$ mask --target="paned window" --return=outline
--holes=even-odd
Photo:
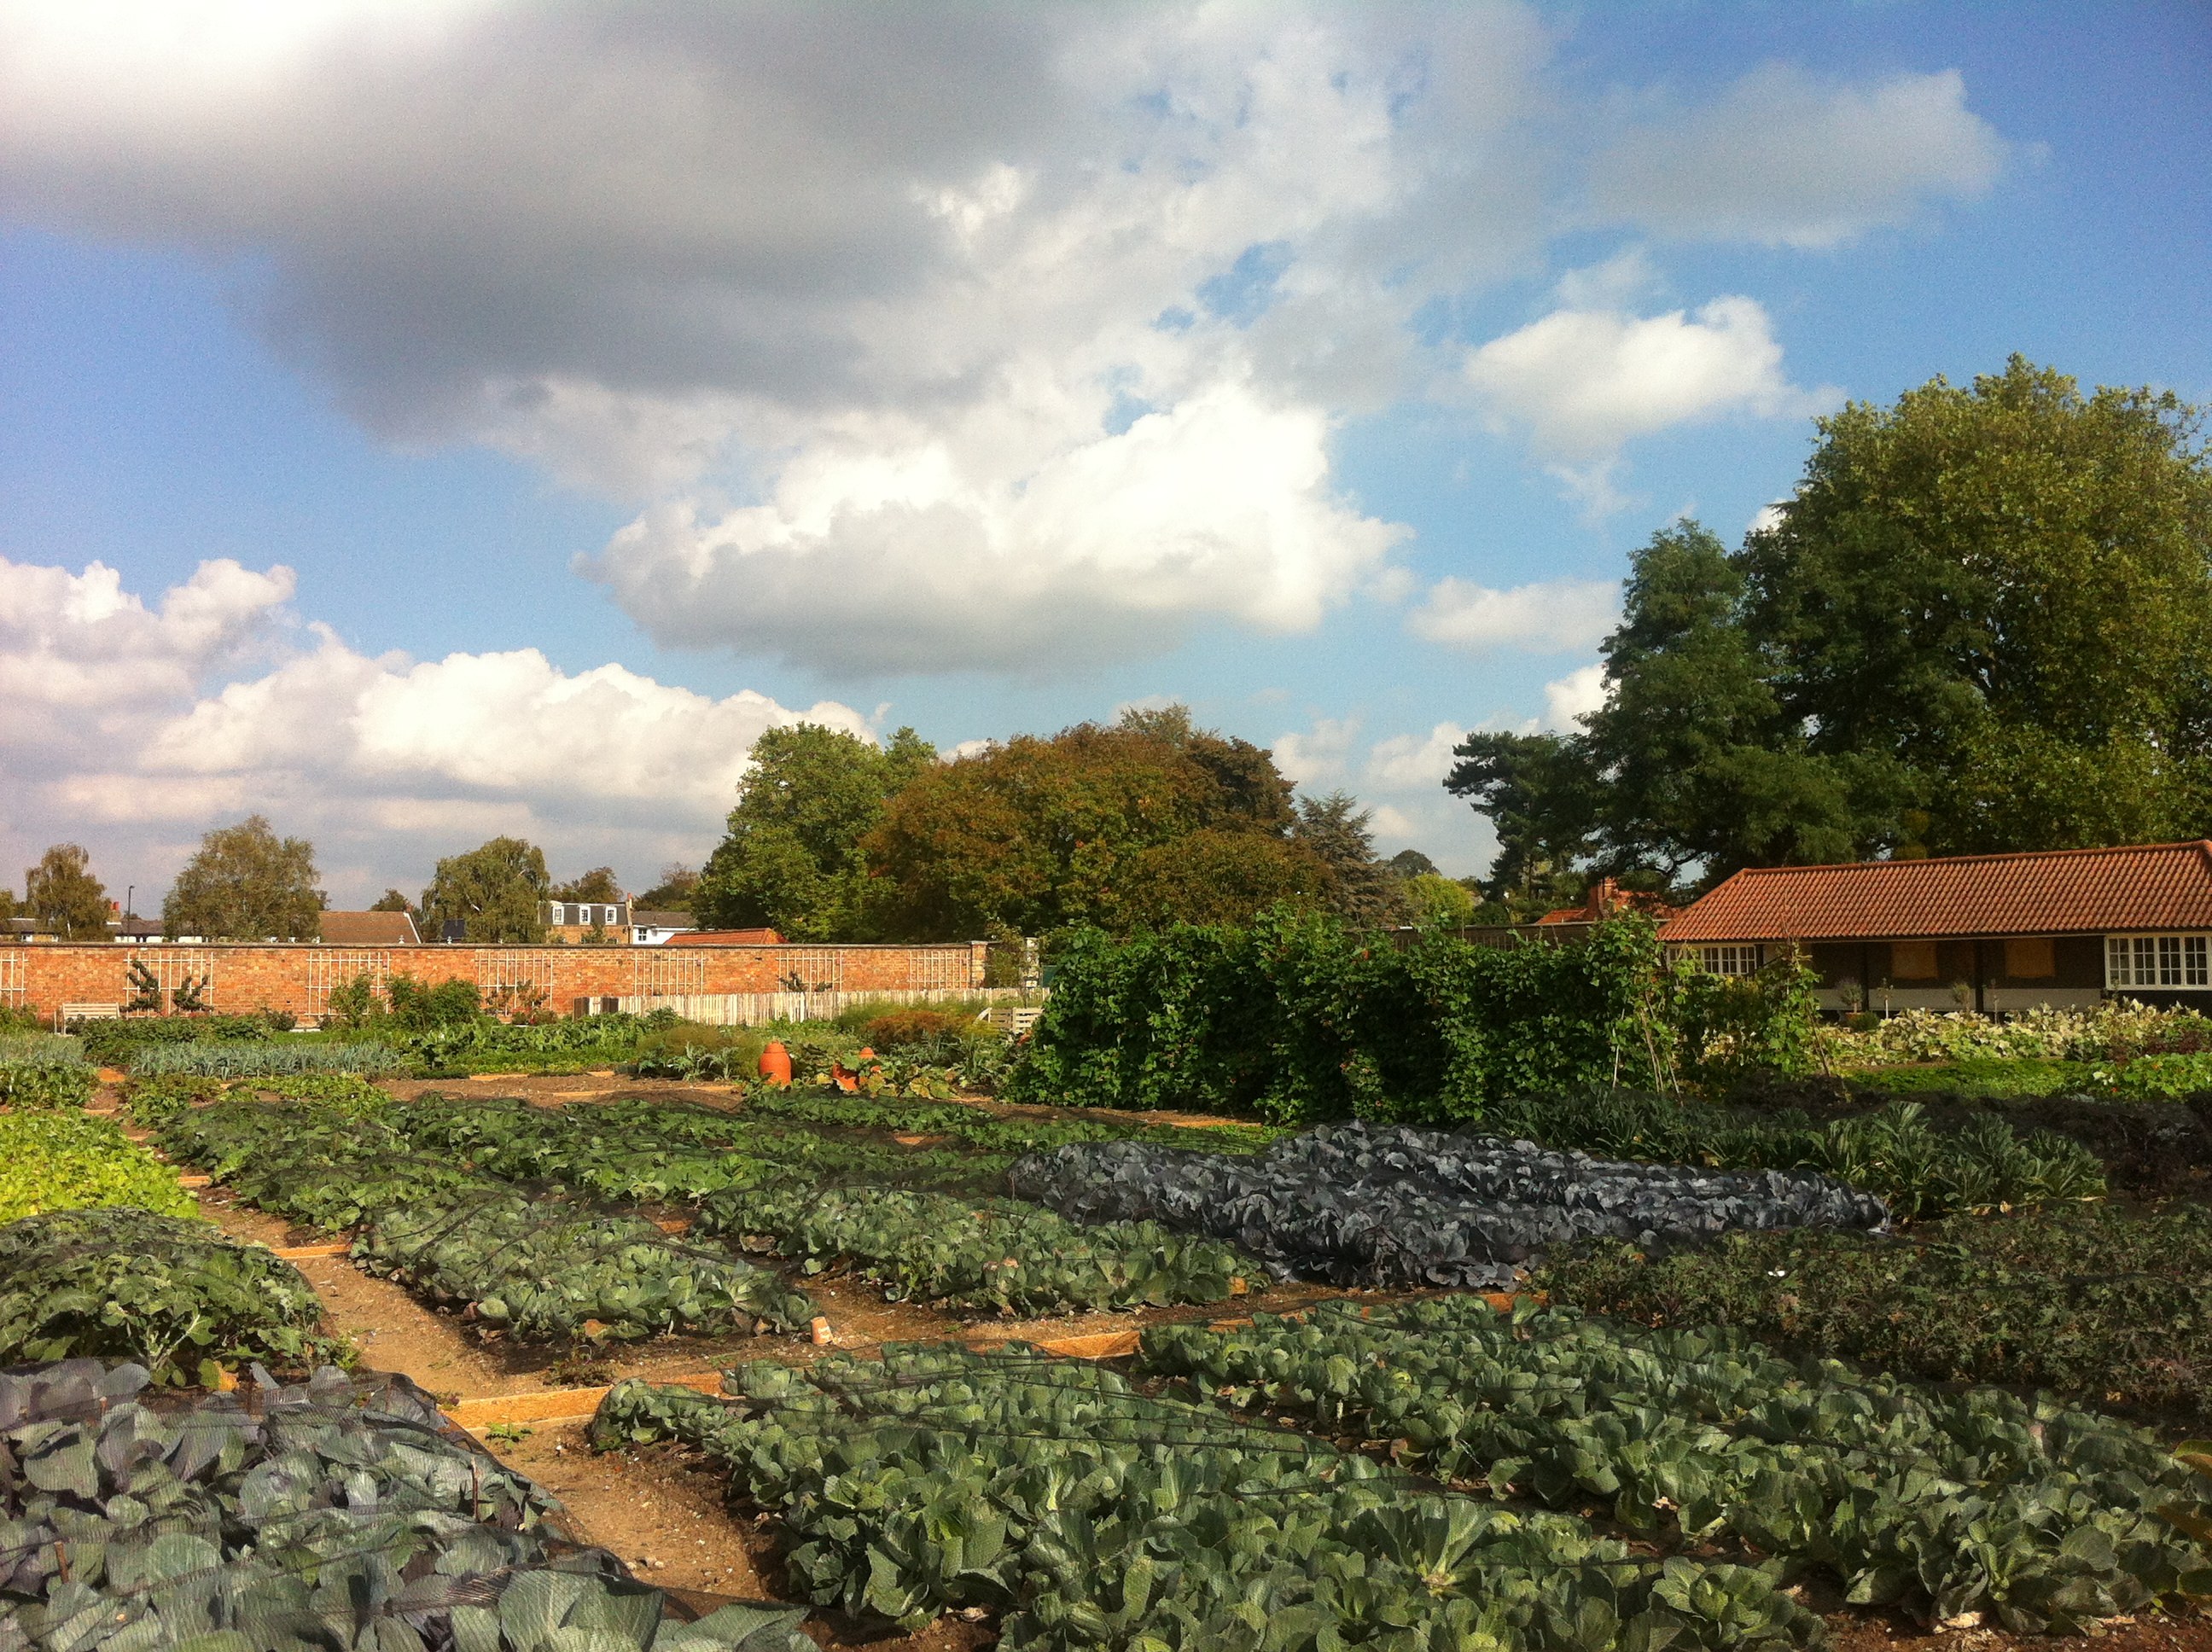
[[[2106,940],[2107,986],[2111,987],[2156,988],[2203,988],[2212,986],[2212,947],[2208,947],[2208,936],[2202,935],[2111,936]]]
[[[1740,976],[1755,974],[1759,968],[1759,948],[1754,944],[1726,944],[1701,947],[1700,962],[1708,972],[1721,975]]]

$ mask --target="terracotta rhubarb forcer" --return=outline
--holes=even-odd
[[[789,1051],[781,1041],[771,1041],[763,1048],[759,1062],[760,1075],[770,1084],[780,1087],[787,1086],[792,1083],[793,1067]]]

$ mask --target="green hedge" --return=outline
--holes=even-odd
[[[1246,927],[1182,926],[1120,942],[1095,931],[1079,934],[1058,963],[1052,993],[1024,1059],[1003,1090],[1008,1100],[1249,1114],[1297,1122],[1356,1116],[1440,1124],[1476,1116],[1486,1100],[1510,1094],[1656,1082],[1666,1059],[1665,1030],[1653,1021],[1662,967],[1652,926],[1635,920],[1602,926],[1582,944],[1486,947],[1435,934],[1403,947],[1358,936],[1322,914],[1272,912]]]

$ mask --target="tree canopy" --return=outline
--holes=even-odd
[[[412,902],[397,888],[388,888],[368,909],[372,911],[394,913],[411,913],[414,909]]]
[[[550,892],[550,899],[563,902],[599,903],[617,903],[624,897],[612,867],[603,865],[591,869],[576,878],[556,886]]]
[[[88,852],[79,844],[64,843],[49,847],[37,865],[27,870],[24,911],[42,931],[51,932],[64,939],[106,939],[110,903],[104,885],[90,871]]]
[[[465,853],[441,859],[419,904],[425,939],[439,938],[447,923],[459,923],[467,941],[480,944],[534,944],[543,940],[546,931],[539,904],[549,896],[550,881],[544,853],[536,846],[511,836],[498,836]]]
[[[1633,558],[1620,624],[1603,645],[1606,699],[1577,731],[1560,735],[1475,734],[1463,743],[1446,787],[1493,819],[1500,842],[1489,886],[1498,895],[1575,867],[1716,878],[1742,866],[1868,857],[2062,847],[2204,835],[2212,827],[2212,478],[2199,410],[2150,390],[2096,389],[2019,358],[1965,389],[1937,378],[1887,407],[1856,403],[1818,422],[1819,442],[1795,493],[1735,551],[1690,521],[1660,532]]]
[[[935,750],[909,728],[901,728],[885,747],[841,729],[803,724],[767,730],[758,738],[724,839],[697,877],[690,908],[703,927],[770,926],[796,939],[868,938],[878,924],[862,847],[895,793],[936,762]]]
[[[661,868],[659,883],[653,888],[634,897],[634,906],[641,910],[690,913],[699,880],[699,872],[679,863],[672,863]]]
[[[278,838],[266,817],[258,813],[234,825],[210,830],[176,878],[161,906],[166,936],[196,935],[215,939],[311,939],[317,937],[327,897],[319,887],[313,845],[304,838]]]
[[[1314,900],[1328,889],[1328,864],[1293,835],[1292,788],[1264,749],[1194,727],[1185,708],[1130,710],[1115,725],[1079,724],[1052,737],[1019,736],[921,774],[893,799],[867,845],[869,867],[883,887],[885,933],[919,939],[1060,932],[1084,923],[1118,931],[1198,913],[1237,920],[1280,898]]]

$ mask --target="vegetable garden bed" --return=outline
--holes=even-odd
[[[1735,1228],[1881,1226],[1887,1216],[1879,1200],[1820,1176],[1770,1172],[1729,1175],[1683,1168],[1604,1161],[1508,1142],[1395,1127],[1322,1127],[1244,1160],[1132,1142],[1071,1145],[1021,1160],[1009,1179],[1013,1192],[1084,1221],[1145,1219],[1235,1242],[1285,1277],[1324,1278],[1340,1284],[1503,1286],[1535,1254],[1594,1234],[1679,1241]]]
[[[1825,1363],[1796,1367],[1736,1332],[1705,1327],[1656,1333],[1556,1309],[1502,1315],[1463,1297],[1366,1314],[1348,1305],[1324,1306],[1299,1323],[1261,1315],[1240,1332],[1165,1327],[1146,1333],[1140,1370],[1187,1379],[1197,1392],[1388,1447],[1401,1461],[1431,1473],[1559,1506],[1604,1505],[1621,1525],[1676,1546],[1704,1541],[1776,1558],[1790,1575],[1827,1574],[1856,1604],[1901,1603],[1946,1621],[1981,1614],[2021,1632],[2069,1631],[2163,1602],[2212,1598],[2212,1556],[2161,1515],[2212,1515],[2212,1485],[2143,1432],[2104,1417],[1985,1388],[1953,1394]]]
[[[182,1646],[208,1649],[454,1646],[477,1652],[812,1652],[791,1608],[737,1606],[690,1624],[611,1555],[570,1541],[547,1494],[472,1447],[445,1424],[428,1398],[403,1381],[357,1383],[327,1370],[302,1388],[258,1387],[166,1412],[143,1402],[143,1370],[81,1360],[0,1378],[0,1645],[70,1652]]]

